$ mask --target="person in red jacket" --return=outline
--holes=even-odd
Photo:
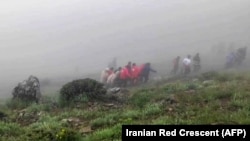
[[[121,86],[125,86],[123,87],[127,86],[128,80],[132,79],[131,78],[131,74],[130,74],[128,69],[126,66],[122,68],[120,72],[120,76]]]
[[[132,78],[132,85],[134,85],[138,84],[139,75],[140,69],[136,64],[137,63],[133,63],[132,66],[132,73],[131,71],[132,75],[131,74]]]

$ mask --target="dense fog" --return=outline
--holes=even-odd
[[[10,1],[2,1],[0,5],[0,14],[1,18],[0,31],[0,62],[1,66],[0,73],[0,98],[11,97],[11,91],[17,84],[32,75],[36,76],[43,82],[41,86],[42,92],[45,94],[49,85],[57,91],[63,83],[75,79],[89,77],[98,79],[101,71],[116,57],[118,66],[125,66],[129,60],[138,64],[151,61],[152,67],[158,71],[157,76],[166,77],[172,68],[172,60],[179,55],[182,59],[189,54],[192,56],[199,52],[202,62],[202,71],[217,70],[223,69],[227,54],[235,49],[245,46],[249,47],[250,31],[250,0],[219,0],[221,1],[210,0],[103,0],[15,0]],[[244,62],[244,70],[249,68],[249,52],[247,58]]]

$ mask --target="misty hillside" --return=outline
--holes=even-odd
[[[1,80],[0,91],[0,98],[6,98],[10,97],[12,89],[19,83],[31,75],[37,76],[41,81],[50,82],[50,86],[43,86],[44,93],[49,93],[49,89],[58,90],[65,82],[78,78],[84,78],[88,76],[92,78],[99,79],[100,73],[115,56],[117,59],[117,64],[122,66],[126,65],[129,60],[140,64],[146,62],[151,62],[154,68],[158,70],[158,77],[169,77],[168,73],[172,66],[172,59],[178,55],[183,59],[187,54],[193,55],[198,52],[201,54],[202,62],[202,71],[220,70],[224,64],[226,56],[232,49],[249,45],[250,30],[249,9],[250,4],[249,0],[222,0],[218,1],[204,0],[182,0],[178,1],[164,0],[153,1],[149,0],[138,1],[130,0],[123,0],[119,1],[111,0],[102,1],[92,0],[87,0],[83,1],[77,0],[61,0],[56,2],[52,2],[48,0],[38,0],[34,1],[30,0],[20,1],[15,0],[13,1],[4,1],[0,3],[1,26],[0,59],[1,69],[0,76]],[[248,70],[249,66],[246,60],[245,65],[245,70]]]
[[[212,71],[186,77],[173,77],[170,79],[152,80],[147,84],[141,85],[136,87],[122,88],[119,92],[113,93],[108,93],[100,99],[83,99],[77,102],[71,103],[68,99],[66,104],[61,106],[58,93],[54,91],[50,96],[43,96],[43,101],[41,104],[13,101],[9,100],[1,103],[0,120],[0,125],[1,140],[12,141],[35,140],[42,140],[46,141],[55,140],[86,141],[121,140],[121,127],[125,124],[149,124],[178,125],[183,124],[187,125],[208,124],[208,125],[249,124],[249,106],[249,91],[250,75],[248,71],[236,71],[232,69],[224,72],[220,72]]]
[[[125,124],[181,125],[206,124],[210,125],[249,124],[250,106],[250,55],[250,0],[176,0],[143,0],[139,1],[131,0],[28,0],[0,1],[0,40],[0,141],[121,141],[121,126]],[[200,63],[194,60],[196,54],[200,54]],[[138,64],[132,70],[128,62]],[[115,67],[113,71],[109,65],[116,61]],[[175,66],[179,66],[178,71],[173,71]],[[180,58],[179,62],[174,60],[178,55]]]

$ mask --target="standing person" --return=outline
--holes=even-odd
[[[176,74],[179,68],[179,66],[180,56],[177,56],[173,61],[173,68],[171,72],[171,73]]]
[[[247,49],[246,51],[247,47],[240,47],[242,48],[238,48],[235,54],[235,63],[237,64],[234,64],[240,66],[246,57],[246,53]]]
[[[119,77],[121,69],[121,67],[120,67],[116,70],[112,71],[110,75],[108,77],[107,82],[107,86],[108,88],[116,86],[119,86]]]
[[[130,74],[127,66],[126,66],[122,68],[120,72],[120,77],[119,77],[121,82],[121,86],[126,87],[128,83],[128,82],[131,78],[131,74]]]
[[[110,70],[111,69],[107,68],[101,72],[100,81],[102,83],[105,85],[107,84],[107,80],[110,72]]]
[[[119,67],[117,67],[119,68],[115,70],[115,77],[113,81],[113,85],[116,86],[120,86],[121,84],[120,76],[121,70],[123,68]]]
[[[140,73],[140,79],[142,83],[146,83],[148,81],[150,72],[155,72],[156,74],[157,71],[151,68],[151,64],[149,63],[145,63],[147,64],[144,64],[142,69]]]
[[[131,85],[132,83],[132,64],[130,60],[126,66],[124,66],[128,69],[127,70],[128,75],[126,75],[131,77],[128,77],[126,81],[128,85]]]
[[[201,62],[200,57],[198,52],[193,58],[193,65],[194,69],[193,67],[194,70],[192,71],[196,72],[200,70],[201,66],[200,65],[200,60]]]
[[[114,68],[112,67],[111,66],[108,70],[108,76],[114,73]]]
[[[109,88],[113,87],[113,83],[116,75],[115,74],[114,72],[111,72],[108,77],[107,80],[107,88]]]
[[[138,83],[139,75],[139,67],[135,64],[137,63],[133,63],[132,66],[132,76],[131,74],[132,78],[132,85],[136,85]]]
[[[132,64],[130,60],[127,65],[124,67],[128,67],[127,68],[130,73],[132,69]]]
[[[189,55],[183,59],[183,67],[184,71],[183,69],[184,73],[183,71],[184,75],[185,75],[189,74],[191,71],[191,56]]]
[[[235,63],[235,57],[236,59],[235,54],[236,53],[232,52],[226,56],[226,66],[225,67],[226,69],[231,68],[233,67]]]

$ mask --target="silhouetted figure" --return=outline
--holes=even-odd
[[[194,72],[198,72],[199,71],[201,67],[200,62],[201,60],[198,52],[193,58],[193,68],[194,66],[193,70]]]
[[[243,48],[239,48],[235,51],[229,52],[231,53],[227,55],[225,68],[228,69],[228,68],[237,67],[241,66],[242,62],[245,60],[247,51],[247,47],[241,47]]]
[[[142,69],[141,68],[140,76],[140,80],[143,84],[144,83],[148,82],[150,72],[155,72],[156,74],[157,71],[151,68],[151,64],[150,63],[146,63],[146,65],[145,63]]]
[[[173,61],[173,68],[171,72],[172,74],[176,74],[179,68],[179,66],[180,56],[177,56]]]
[[[128,76],[126,80],[126,85],[131,85],[132,83],[132,64],[130,60],[127,65],[125,66],[127,69],[129,78]]]
[[[241,47],[243,48],[238,48],[237,52],[235,54],[235,62],[237,66],[240,66],[245,59],[246,57],[247,47]]]
[[[226,63],[225,68],[228,69],[233,67],[235,63],[236,57],[234,52],[231,52],[231,53],[227,55],[226,59]]]

